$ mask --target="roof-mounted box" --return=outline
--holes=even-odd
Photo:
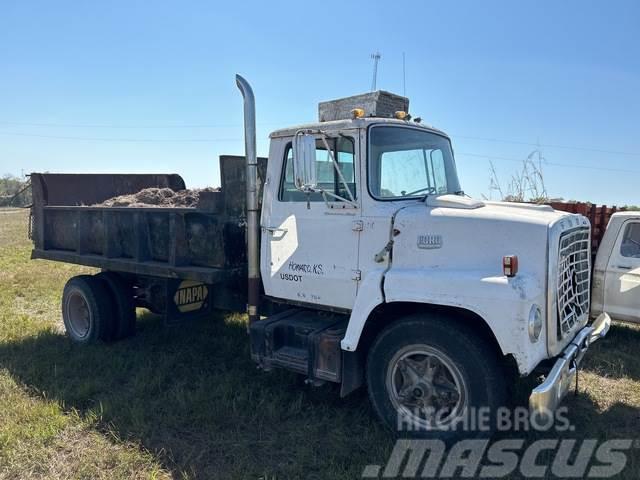
[[[396,111],[403,111],[408,112],[409,104],[409,99],[405,97],[384,91],[377,91],[319,103],[318,108],[320,122],[348,119],[353,118],[352,110],[358,108],[363,109],[365,113],[365,117],[374,117],[393,118]]]

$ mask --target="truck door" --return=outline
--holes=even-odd
[[[348,130],[326,139],[346,182],[346,186],[341,181],[324,143],[318,135],[316,145],[316,161],[318,185],[325,190],[345,198],[349,198],[345,187],[349,188],[358,206],[330,198],[325,199],[320,193],[305,194],[294,187],[292,144],[284,142],[281,149],[272,147],[271,155],[281,155],[282,161],[270,158],[269,183],[270,196],[266,197],[262,215],[261,272],[266,294],[278,298],[348,309],[352,308],[356,296],[359,277],[358,266],[358,250],[360,207],[357,160],[357,133]]]
[[[604,311],[608,312],[614,318],[621,320],[640,322],[640,219],[633,219],[624,223],[608,262],[605,277],[605,300]]]

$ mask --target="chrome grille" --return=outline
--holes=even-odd
[[[565,233],[560,238],[558,272],[558,285],[557,300],[559,331],[559,337],[563,338],[572,331],[573,327],[589,312],[590,288],[590,228],[582,228]]]

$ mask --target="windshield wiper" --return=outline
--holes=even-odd
[[[452,193],[455,195],[464,196],[467,196],[463,190],[459,190]],[[432,194],[433,193],[428,193],[424,195],[421,200],[422,202],[426,202],[426,201],[430,194],[431,196]]]

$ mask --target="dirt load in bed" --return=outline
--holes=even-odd
[[[201,192],[214,192],[220,190],[208,187],[203,189],[187,189],[175,191],[169,188],[146,188],[134,194],[122,195],[110,198],[94,206],[113,207],[177,207],[181,208],[188,207],[197,207],[199,198]]]

